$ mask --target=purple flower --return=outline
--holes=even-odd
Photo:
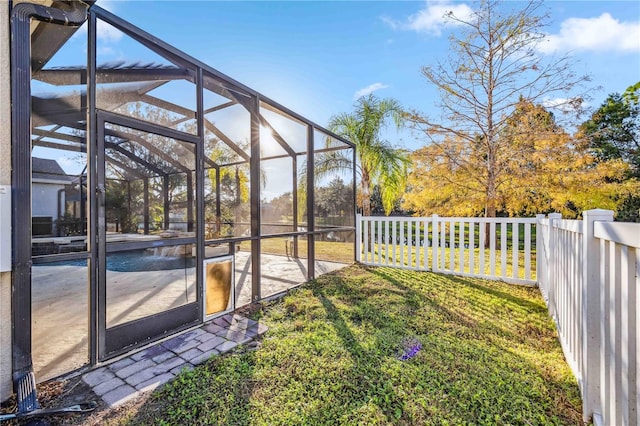
[[[403,361],[408,360],[412,358],[422,349],[422,345],[420,341],[415,337],[410,337],[402,339],[401,348],[397,357],[398,359]]]

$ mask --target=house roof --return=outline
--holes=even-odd
[[[33,157],[32,160],[32,175],[33,179],[56,181],[65,181],[71,183],[75,177],[66,174],[56,160]]]

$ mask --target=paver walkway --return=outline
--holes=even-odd
[[[207,360],[212,356],[228,352],[239,345],[248,343],[266,332],[268,327],[237,314],[227,314],[190,331],[183,333],[105,366],[100,367],[85,374],[82,379],[110,407],[116,406],[134,398],[143,392],[151,391],[172,379],[183,369],[189,369]]]

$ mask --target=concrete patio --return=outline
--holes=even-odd
[[[86,266],[58,265],[45,265],[33,266],[33,336],[32,340],[34,369],[38,383],[53,378],[88,365],[88,272]],[[139,272],[124,272],[108,271],[110,283],[107,292],[107,325],[111,326],[195,301],[195,267],[182,269]],[[306,259],[289,259],[285,256],[261,254],[261,286],[263,298],[280,293],[307,281]],[[235,288],[236,308],[251,303],[251,256],[249,252],[241,251],[235,254]],[[315,265],[316,276],[347,266],[341,263],[317,261]]]

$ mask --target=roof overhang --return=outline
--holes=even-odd
[[[78,27],[53,25],[42,21],[32,20],[31,25],[31,52],[32,58],[31,65],[34,72],[38,71],[44,67],[55,54],[73,35],[78,29]],[[69,0],[65,1],[55,0],[13,0],[14,6],[20,3],[30,3],[60,9],[66,11],[78,10],[80,8],[88,9],[97,0]]]

